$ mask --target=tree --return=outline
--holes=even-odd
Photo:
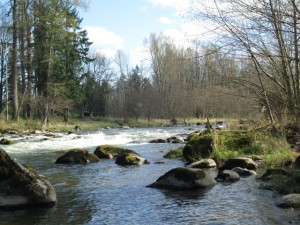
[[[196,8],[194,12],[195,17],[200,19],[204,17],[216,23],[223,30],[219,30],[219,34],[222,34],[223,46],[226,45],[238,52],[241,57],[246,57],[250,59],[257,79],[253,79],[252,88],[259,95],[259,100],[267,110],[270,121],[274,124],[274,120],[273,116],[275,111],[280,110],[277,115],[285,115],[293,120],[299,121],[300,98],[299,91],[299,41],[298,37],[299,29],[299,4],[293,0],[283,1],[285,0],[256,0],[248,2],[239,0],[227,1],[221,1],[215,0],[213,3],[214,7],[204,9]],[[276,108],[281,103],[282,107]],[[200,1],[195,1],[199,5]],[[277,119],[282,120],[282,116]]]
[[[12,59],[12,79],[13,99],[13,113],[12,118],[16,120],[18,120],[19,115],[18,114],[19,110],[18,93],[18,68],[17,64],[18,58],[18,43],[17,45],[18,31],[17,33],[18,26],[17,10],[18,10],[17,0],[11,0],[12,15],[13,27],[13,35],[12,52],[13,50]]]

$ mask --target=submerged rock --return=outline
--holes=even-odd
[[[240,158],[234,158],[226,160],[224,164],[221,169],[224,170],[230,170],[236,167],[238,167],[245,168],[249,170],[253,170],[257,169],[258,165],[250,158],[242,157],[238,157]]]
[[[191,168],[197,168],[201,169],[206,168],[212,168],[217,167],[217,166],[216,162],[212,159],[204,159],[199,161],[198,161],[191,164],[186,167]]]
[[[115,146],[111,145],[102,145],[100,146],[99,146],[95,149],[94,154],[98,156],[100,158],[115,158],[121,155],[126,154],[132,154],[139,155],[139,154],[132,150]]]
[[[156,140],[152,140],[148,143],[167,143],[167,141],[163,139],[154,139]]]
[[[167,138],[167,143],[174,143],[174,144],[178,143],[182,143],[185,141],[183,139],[179,137],[173,136],[174,137]]]
[[[179,167],[181,168],[176,168],[169,171],[165,174],[157,179],[154,183],[148,186],[149,187],[155,188],[176,189],[197,189],[207,187],[212,185],[216,183],[215,179],[210,175],[203,170],[199,169],[189,168],[183,168]]]
[[[53,187],[47,179],[43,176],[38,174],[32,169],[27,168],[13,160],[4,150],[0,149],[0,209],[15,208],[20,208],[25,207],[31,205],[45,206],[54,205],[57,200],[56,193]]]
[[[58,164],[82,164],[99,162],[101,160],[94,154],[89,152],[89,151],[82,149],[72,149],[67,152],[62,156],[57,159],[55,163]]]
[[[129,153],[127,154],[119,155],[116,159],[115,163],[122,166],[139,165],[145,164],[149,164],[149,162],[144,158],[136,154]]]

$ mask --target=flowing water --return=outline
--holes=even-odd
[[[276,207],[275,203],[277,199],[273,192],[260,190],[254,177],[244,178],[233,184],[219,183],[212,187],[207,189],[188,191],[174,191],[145,188],[170,169],[184,165],[181,161],[164,159],[163,155],[171,149],[176,149],[183,144],[147,144],[150,140],[158,138],[165,138],[175,135],[186,134],[190,132],[186,127],[176,127],[174,128],[129,129],[119,129],[103,130],[96,132],[68,135],[55,133],[55,137],[47,137],[43,135],[13,136],[8,137],[14,140],[15,144],[3,147],[9,154],[19,162],[32,167],[47,177],[56,189],[58,200],[56,207],[46,208],[31,208],[14,211],[0,211],[0,224],[10,225],[14,224],[31,225],[39,224],[43,225],[72,224],[105,224],[109,225],[120,224],[189,224],[222,225],[269,225],[290,224],[292,219],[294,224],[299,224],[298,213],[290,209],[283,210]],[[103,160],[99,163],[84,165],[55,165],[55,160],[62,155],[62,151],[74,148],[84,148],[93,152],[95,147],[103,144],[110,144],[122,146],[136,151],[141,155],[149,160],[150,164],[141,166],[123,167],[116,165],[113,160]]]

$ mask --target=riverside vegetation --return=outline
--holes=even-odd
[[[199,132],[191,133],[187,139],[187,144],[183,147],[171,151],[164,157],[172,159],[180,159],[184,161],[188,164],[198,161],[204,158],[214,159],[220,169],[228,159],[241,157],[245,157],[253,159],[261,170],[268,170],[260,180],[260,187],[274,191],[280,194],[300,193],[300,163],[299,153],[297,150],[297,136],[299,134],[289,127],[289,129],[285,129],[285,134],[279,132],[280,126],[277,127],[277,132],[274,133],[271,125],[266,125],[247,130],[237,130],[206,132]]]

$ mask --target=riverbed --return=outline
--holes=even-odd
[[[172,127],[170,128],[149,128],[113,129],[90,132],[82,132],[75,134],[56,133],[52,135],[37,134],[33,135],[12,135],[6,136],[16,143],[9,146],[2,146],[9,154],[19,162],[35,169],[47,177],[56,189],[58,200],[57,206],[47,208],[31,208],[14,211],[0,211],[0,224],[11,225],[15,224],[30,225],[84,224],[88,225],[97,224],[113,225],[118,224],[186,224],[221,225],[269,225],[290,224],[291,220],[295,224],[299,224],[298,212],[291,209],[279,209],[275,204],[279,197],[274,192],[259,189],[255,177],[243,178],[237,183],[219,183],[212,187],[205,189],[189,191],[175,191],[147,188],[146,186],[154,182],[157,178],[173,168],[184,166],[183,161],[166,159],[162,157],[171,149],[176,149],[183,144],[148,144],[149,141],[158,138],[166,138],[176,135],[185,135],[200,127]],[[113,160],[102,160],[98,163],[85,165],[56,165],[55,161],[66,150],[73,148],[84,148],[92,152],[98,145],[111,144],[132,149],[148,160],[150,164],[141,166],[123,167],[116,165]]]

